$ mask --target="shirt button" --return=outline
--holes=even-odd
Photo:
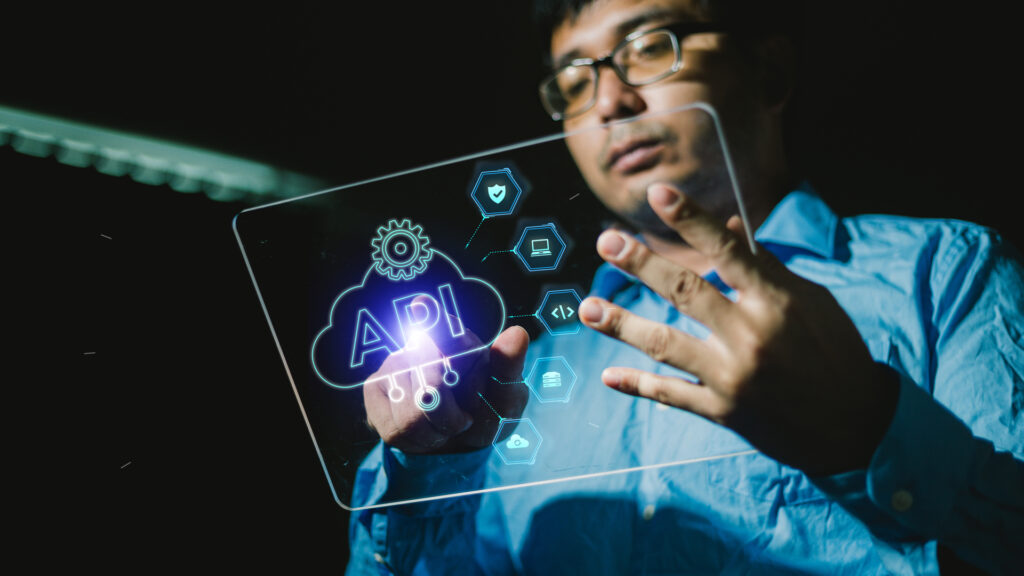
[[[648,521],[652,519],[655,513],[656,507],[652,504],[650,504],[645,507],[643,511],[642,516],[645,521]]]
[[[384,559],[380,553],[374,553],[374,558],[377,562],[382,564],[384,563]]]
[[[657,410],[662,411],[668,410],[669,406],[665,404],[659,402],[658,404],[657,402],[656,408]]]
[[[904,512],[910,509],[913,504],[913,496],[908,490],[898,490],[892,494],[891,502],[892,508],[897,512]]]

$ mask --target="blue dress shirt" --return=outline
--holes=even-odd
[[[854,321],[875,360],[887,364],[900,375],[900,392],[893,419],[867,469],[814,479],[756,452],[676,466],[650,466],[682,459],[750,451],[750,446],[733,432],[691,414],[605,388],[598,375],[607,365],[634,366],[661,373],[678,373],[593,330],[567,338],[547,337],[532,343],[528,360],[564,353],[579,378],[568,403],[539,404],[532,399],[527,411],[544,436],[545,465],[565,476],[640,466],[642,470],[386,508],[362,510],[352,514],[350,574],[913,574],[937,574],[936,545],[939,540],[966,559],[996,573],[1010,574],[1024,564],[1024,273],[1018,254],[991,230],[965,222],[871,215],[840,219],[807,188],[786,195],[755,234],[794,273],[827,287]],[[529,481],[535,469],[500,464],[492,449],[445,457],[445,467],[436,466],[438,456],[406,454],[380,444],[362,464],[356,480],[354,506],[371,505],[413,483],[462,482],[481,488]],[[596,273],[592,291],[638,314],[702,336],[706,331],[642,284],[606,264]]]

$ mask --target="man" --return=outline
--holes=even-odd
[[[566,140],[581,172],[598,198],[638,233],[608,230],[597,239],[597,252],[607,261],[578,312],[589,331],[580,345],[601,361],[579,367],[581,382],[601,379],[609,389],[581,387],[573,419],[604,418],[600,432],[566,428],[560,431],[606,443],[606,430],[652,438],[643,447],[668,462],[686,438],[722,453],[739,444],[732,430],[760,452],[732,458],[353,514],[351,573],[709,573],[935,573],[940,544],[971,564],[995,573],[1011,573],[1020,554],[1010,539],[1024,532],[1023,315],[1024,272],[1009,247],[988,230],[959,222],[877,217],[838,219],[805,185],[792,192],[784,151],[782,114],[790,91],[791,45],[729,12],[738,2],[600,0],[566,3],[556,14],[550,45],[554,72],[540,89],[546,106],[567,132],[597,126]],[[515,416],[525,409],[522,388],[492,384],[520,379],[529,343],[524,331],[512,327],[494,341],[488,366],[466,384],[492,401],[488,406],[447,401],[432,415],[387,401],[384,389],[363,387],[369,420],[385,442],[364,463],[355,496],[359,505],[427,478],[438,453],[487,486],[484,469],[496,423],[489,410]],[[687,187],[689,173],[672,146],[699,137],[700,126],[653,119],[626,124],[613,122],[698,101],[709,102],[721,113],[758,243],[755,253],[731,196]],[[568,466],[593,464],[596,450],[564,450]],[[556,345],[547,338],[528,352],[540,356]],[[636,348],[621,353],[614,339]]]

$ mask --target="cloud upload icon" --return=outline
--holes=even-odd
[[[482,279],[464,276],[457,264],[447,255],[432,248],[421,227],[406,220],[392,220],[377,229],[377,235],[371,242],[373,263],[365,273],[361,282],[342,291],[332,304],[325,327],[318,332],[311,345],[311,363],[316,376],[329,386],[340,389],[351,389],[360,386],[372,376],[391,379],[394,375],[377,373],[388,356],[406,354],[417,349],[417,338],[428,337],[441,353],[441,357],[411,367],[419,372],[430,364],[445,363],[445,384],[454,385],[447,379],[451,360],[488,348],[504,328],[506,313],[502,298],[494,286]]]
[[[526,448],[530,446],[530,442],[522,436],[516,433],[514,433],[508,440],[506,443],[506,447],[510,449],[517,449]]]

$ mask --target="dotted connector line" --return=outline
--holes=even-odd
[[[499,419],[499,421],[503,421],[504,419],[484,397],[479,391],[477,394],[483,401],[495,414]]]
[[[494,250],[496,251],[491,251],[482,258],[481,262],[485,261],[490,255],[498,253],[509,253],[514,251],[512,250]]]
[[[508,381],[501,381],[497,379],[498,378],[492,376],[491,379],[500,384],[526,384],[526,380]]]
[[[487,217],[483,217],[474,230],[470,238],[465,245],[464,249],[468,249],[469,246],[475,237],[482,225],[485,221]]]

